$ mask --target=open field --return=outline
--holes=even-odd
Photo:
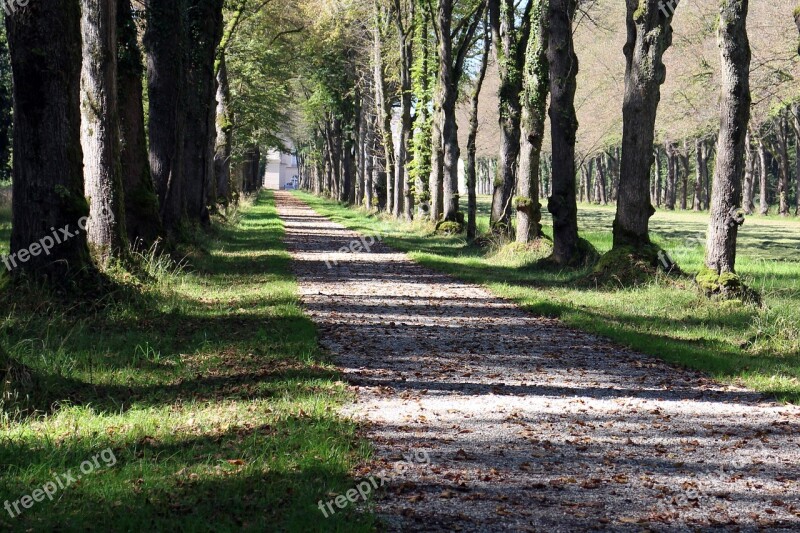
[[[316,328],[300,310],[282,241],[283,227],[266,192],[253,207],[246,208],[235,225],[217,227],[203,249],[190,249],[191,267],[180,272],[151,262],[152,278],[145,286],[123,277],[117,291],[89,309],[76,309],[47,294],[2,294],[4,314],[0,322],[0,342],[43,380],[34,400],[49,415],[6,417],[2,422],[0,494],[12,503],[62,474],[80,475],[83,462],[110,448],[115,461],[101,461],[91,474],[58,491],[55,502],[45,499],[15,518],[0,509],[0,529],[20,531],[89,530],[142,531],[153,530],[195,531],[266,530],[293,531],[371,531],[371,518],[349,508],[322,522],[316,502],[356,486],[350,472],[368,453],[355,434],[355,425],[337,415],[338,407],[350,398],[340,377],[317,346]]]
[[[700,369],[723,381],[742,384],[795,403],[800,401],[800,221],[749,218],[742,231],[738,270],[752,287],[763,293],[764,307],[738,303],[710,301],[695,288],[691,278],[656,280],[642,287],[616,289],[588,287],[583,281],[588,271],[546,271],[533,266],[548,250],[514,253],[506,249],[487,250],[467,245],[462,237],[432,236],[429,224],[396,222],[300,192],[299,196],[325,215],[365,234],[385,234],[387,243],[410,254],[419,263],[453,274],[465,280],[484,284],[497,294],[512,299],[536,314],[558,317],[575,328],[604,335],[624,345],[680,365]],[[703,263],[702,239],[707,221],[702,213],[657,213],[652,224],[654,237],[687,272],[697,272]],[[612,208],[583,205],[578,215],[581,234],[603,253],[611,247]],[[482,198],[480,227],[487,228],[488,198]]]

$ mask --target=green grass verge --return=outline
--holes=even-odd
[[[417,262],[467,281],[485,285],[497,295],[511,299],[536,315],[558,317],[571,327],[606,336],[623,345],[683,366],[699,369],[724,382],[740,384],[768,393],[783,401],[800,402],[800,242],[800,224],[795,220],[751,217],[742,229],[738,271],[752,287],[764,293],[764,307],[708,300],[688,279],[680,281],[658,279],[637,288],[594,288],[582,283],[588,272],[542,270],[534,265],[550,250],[521,251],[512,246],[484,249],[468,245],[462,237],[433,236],[430,225],[395,221],[297,191],[297,195],[315,209],[350,228],[369,234],[384,234],[386,243],[408,253]],[[704,259],[702,242],[708,215],[684,212],[659,212],[652,221],[653,236],[688,272],[698,272]],[[602,252],[610,250],[613,208],[582,205],[579,216],[580,234]],[[488,228],[488,198],[481,198],[479,228]]]
[[[315,327],[299,307],[288,255],[282,243],[283,228],[270,195],[265,193],[232,224],[216,227],[213,237],[191,256],[191,267],[181,271],[162,269],[148,285],[121,279],[120,296],[111,295],[99,311],[83,311],[35,298],[36,294],[0,294],[4,311],[0,324],[0,343],[44,380],[42,395],[59,401],[35,416],[8,416],[2,421],[0,455],[0,504],[22,498],[62,473],[79,474],[82,463],[109,447],[117,461],[112,467],[100,460],[100,468],[14,518],[0,508],[0,530],[33,531],[77,530],[152,531],[372,531],[373,519],[352,506],[325,520],[316,504],[357,486],[350,472],[369,455],[367,445],[358,437],[356,425],[336,413],[349,396],[338,373],[318,347]]]

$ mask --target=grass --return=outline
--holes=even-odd
[[[283,229],[270,196],[265,193],[231,225],[218,227],[203,249],[190,251],[190,267],[182,270],[153,261],[155,279],[145,285],[121,278],[119,292],[96,309],[70,308],[30,289],[0,295],[4,311],[0,324],[0,343],[43,379],[42,397],[50,399],[35,415],[6,416],[2,422],[0,454],[0,505],[31,494],[58,474],[79,473],[82,463],[109,448],[116,459],[112,467],[101,460],[94,472],[14,518],[0,508],[0,530],[39,530],[200,531],[372,531],[373,518],[350,507],[325,520],[316,505],[357,486],[350,474],[369,454],[353,423],[336,414],[349,395],[337,372],[318,347],[315,327],[300,309],[282,240]],[[7,236],[7,218],[0,230]]]
[[[318,211],[350,228],[369,234],[383,234],[388,245],[407,252],[417,262],[468,281],[484,285],[498,295],[512,300],[537,315],[558,317],[569,326],[608,337],[623,345],[682,366],[699,369],[724,382],[741,384],[771,395],[780,400],[800,404],[800,226],[796,219],[750,217],[741,232],[737,269],[751,287],[763,293],[764,307],[709,300],[697,290],[690,279],[657,279],[636,288],[591,287],[585,282],[588,271],[555,271],[536,268],[536,261],[549,253],[549,246],[524,252],[513,246],[482,248],[468,245],[462,237],[433,236],[430,224],[400,222],[297,191],[297,195]],[[703,243],[708,214],[685,212],[659,212],[652,221],[653,238],[688,272],[698,272],[703,262]],[[601,252],[609,251],[612,243],[610,228],[614,215],[613,208],[583,205],[578,209],[581,234]],[[479,228],[488,228],[488,198],[480,198]]]

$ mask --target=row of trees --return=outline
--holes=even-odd
[[[150,0],[135,6],[131,0],[55,0],[32,3],[8,12],[5,19],[13,86],[13,223],[10,258],[15,276],[25,273],[60,280],[66,271],[81,271],[114,261],[129,262],[131,245],[146,247],[163,240],[171,244],[185,239],[190,229],[208,227],[211,213],[229,203],[239,189],[254,190],[260,187],[260,147],[277,145],[276,122],[287,114],[276,110],[288,98],[290,79],[272,57],[297,30],[292,19],[271,16],[282,7],[269,0]],[[31,253],[40,240],[63,230],[63,239],[45,253]],[[242,161],[239,176],[232,178],[231,162]],[[83,217],[89,217],[85,232],[77,230]],[[0,129],[0,155],[4,154],[3,133]],[[270,20],[275,27],[264,30]]]
[[[486,175],[487,163],[477,164],[474,147],[478,94],[488,63],[499,75],[499,147],[492,185],[492,231],[513,235],[512,214],[516,220],[516,241],[523,243],[542,237],[540,197],[547,195],[547,209],[553,217],[553,262],[562,265],[578,264],[589,251],[578,236],[577,200],[617,202],[614,226],[614,253],[643,255],[655,263],[658,250],[650,243],[649,222],[656,205],[711,210],[707,265],[718,274],[734,270],[735,244],[746,174],[744,210],[750,212],[755,184],[764,184],[773,163],[783,169],[777,194],[784,214],[788,200],[788,118],[777,119],[778,133],[762,127],[747,139],[750,110],[750,49],[746,28],[748,1],[723,1],[719,7],[718,39],[722,74],[718,133],[696,141],[694,161],[689,161],[689,146],[656,145],[655,127],[662,86],[667,76],[663,56],[672,44],[672,21],[676,9],[665,9],[659,0],[626,0],[625,86],[620,144],[577,162],[575,97],[579,67],[573,36],[580,12],[594,3],[575,0],[474,0],[426,2],[415,0],[379,0],[352,5],[353,13],[336,12],[318,24],[316,34],[329,36],[325,57],[302,74],[309,83],[306,105],[307,134],[301,143],[302,185],[318,193],[326,193],[343,201],[377,207],[398,217],[427,217],[451,232],[465,222],[470,239],[474,237],[476,174]],[[457,161],[461,154],[458,144],[456,110],[458,96],[473,103],[465,159],[468,199],[466,217],[458,193]],[[543,140],[549,115],[550,152],[543,160]],[[475,73],[473,84],[465,83],[465,71]],[[327,69],[346,74],[334,78]]]

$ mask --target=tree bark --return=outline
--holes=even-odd
[[[162,223],[168,236],[174,238],[183,221],[185,213],[184,181],[182,171],[185,125],[185,82],[183,50],[185,32],[183,18],[184,0],[150,0],[147,7],[147,26],[144,39],[147,58],[147,68],[149,107],[149,155],[151,172],[159,199]]]
[[[534,4],[530,17],[531,28],[524,62],[521,129],[521,147],[517,204],[517,230],[516,239],[518,243],[528,243],[542,236],[540,192],[539,188],[541,153],[545,131],[547,98],[549,90],[549,67],[547,55],[548,45],[547,4],[549,0],[531,0]]]
[[[79,0],[51,0],[46,2],[32,2],[23,10],[19,10],[5,17],[12,70],[14,111],[11,254],[2,261],[15,277],[27,272],[34,279],[45,277],[54,282],[63,282],[67,276],[91,267],[86,235],[77,228],[81,220],[90,214],[84,195],[80,122],[81,32],[81,13]],[[49,251],[43,251],[43,245],[56,241]],[[67,238],[61,231],[65,227],[72,236]]]
[[[137,28],[133,18],[131,0],[117,0],[118,78],[117,89],[120,126],[120,154],[123,195],[125,202],[125,217],[128,240],[136,248],[146,248],[154,244],[162,234],[158,197],[155,191],[149,164],[143,101],[143,68],[141,51],[137,39]]]
[[[441,219],[443,214],[444,176],[442,140],[441,124],[442,118],[442,114],[438,106],[434,105],[434,113],[432,129],[431,166],[431,173],[429,182],[431,201],[430,209],[431,219],[434,223],[438,223]]]
[[[574,102],[577,85],[578,59],[574,51],[573,34],[573,22],[577,4],[576,0],[550,0],[548,14],[550,36],[548,46],[549,75],[551,99],[549,114],[551,123],[551,136],[553,149],[552,164],[553,193],[548,202],[548,209],[553,218],[553,233],[554,245],[551,259],[558,265],[568,265],[580,260],[579,241],[577,223],[575,149],[578,124]]]
[[[231,96],[227,70],[226,58],[223,51],[218,59],[217,80],[217,94],[216,99],[217,105],[215,125],[216,133],[214,164],[215,171],[217,202],[227,207],[231,202],[230,168],[232,152],[233,128],[230,105]]]
[[[640,247],[649,244],[649,220],[655,211],[649,200],[649,178],[653,160],[652,150],[656,117],[660,96],[660,88],[666,78],[666,69],[663,62],[663,55],[672,43],[672,11],[660,9],[660,0],[626,0],[627,12],[627,40],[624,50],[626,61],[625,86],[623,109],[623,133],[621,166],[616,217],[614,223],[614,249],[626,246]]]
[[[87,230],[87,238],[91,249],[100,264],[105,265],[112,259],[125,259],[128,254],[128,245],[125,223],[124,199],[122,186],[119,135],[120,127],[117,94],[117,3],[104,0],[82,0],[82,14],[81,25],[83,41],[81,85],[81,134],[84,168],[84,193],[89,203],[90,213]]]
[[[737,209],[741,194],[742,177],[744,173],[744,156],[751,101],[749,77],[751,56],[746,23],[749,0],[722,0],[720,8],[719,39],[722,68],[722,101],[720,107],[721,121],[716,162],[716,169],[711,202],[711,218],[709,226],[706,255],[706,266],[719,274],[726,272],[735,272],[736,246],[739,225],[745,221]]]
[[[703,159],[705,155],[704,150],[704,143],[702,139],[695,139],[694,145],[695,155],[695,162],[697,166],[695,170],[694,191],[694,198],[692,201],[692,211],[700,211],[703,207]]]
[[[758,143],[758,151],[760,171],[759,180],[760,203],[759,212],[762,216],[768,214],[769,210],[768,172],[767,159],[767,150],[763,139],[759,136]]]
[[[755,212],[754,199],[754,191],[756,160],[754,150],[752,145],[750,133],[748,131],[745,142],[745,175],[743,187],[743,191],[742,206],[746,215],[751,215]]]
[[[785,217],[789,215],[789,201],[788,197],[789,191],[789,166],[788,139],[789,130],[787,117],[785,113],[781,113],[778,122],[778,129],[776,142],[776,146],[779,165],[778,197],[779,199],[779,214]]]
[[[374,31],[373,52],[373,60],[375,95],[375,101],[381,137],[381,141],[385,154],[385,171],[386,177],[385,198],[385,209],[387,213],[393,213],[393,189],[392,184],[395,172],[395,154],[391,124],[392,120],[392,112],[391,103],[386,93],[385,66],[383,60],[383,44],[381,30],[378,26]]]
[[[662,203],[661,201],[662,189],[662,165],[659,148],[656,146],[654,155],[656,167],[656,173],[654,187],[654,195],[655,199],[654,202],[657,207],[660,207]]]
[[[413,93],[412,80],[415,34],[415,1],[407,1],[405,10],[401,4],[401,0],[394,0],[394,17],[398,33],[400,57],[400,78],[401,128],[396,169],[395,196],[395,216],[399,217],[401,213],[406,220],[411,220],[414,206],[409,177],[407,172],[410,159],[413,124],[412,119]]]
[[[215,63],[217,47],[221,41],[223,31],[222,0],[188,0],[187,16],[188,24],[185,61],[186,71],[186,125],[183,158],[183,175],[185,183],[186,212],[189,223],[207,226],[211,223],[208,207],[209,192],[213,184],[213,165],[212,140],[216,135],[215,120],[216,106],[212,105],[215,100],[216,90]]]
[[[521,104],[520,95],[523,89],[523,77],[519,75],[523,68],[531,26],[530,14],[534,4],[533,0],[528,2],[521,26],[517,29],[517,17],[514,0],[489,0],[490,23],[492,28],[495,57],[500,79],[499,100],[500,110],[499,117],[501,133],[499,164],[499,171],[494,184],[491,218],[490,222],[493,231],[510,234],[511,229],[511,197],[516,186],[521,132]]]

